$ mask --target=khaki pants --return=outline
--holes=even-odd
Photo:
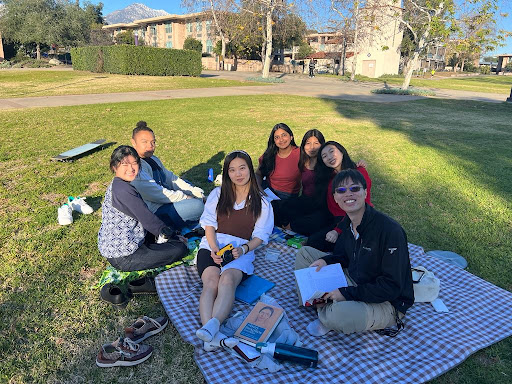
[[[372,330],[376,330],[394,326],[396,325],[395,314],[395,308],[388,301],[381,303],[367,303],[356,301],[342,301],[328,304],[321,308],[317,309],[319,318],[322,324],[327,328],[347,334]],[[327,254],[311,247],[305,246],[300,249],[297,253],[295,263],[295,270],[305,268]],[[344,270],[347,280],[349,286],[358,286],[350,277],[347,270]],[[299,298],[299,304],[302,305],[302,301],[300,296],[300,292],[297,290]]]

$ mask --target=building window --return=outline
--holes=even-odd
[[[166,44],[166,48],[173,48],[173,46],[172,41],[167,41]]]
[[[151,34],[156,36],[156,26],[151,26],[150,29]]]
[[[170,23],[166,23],[165,26],[165,30],[167,34],[172,34],[172,24]]]
[[[207,35],[210,35],[211,33],[211,26],[212,22],[211,20],[207,20],[206,23],[206,31]]]
[[[187,23],[186,26],[186,31],[188,35],[192,34],[192,23]]]
[[[208,39],[206,42],[206,52],[211,54],[212,52],[213,54],[213,45],[212,40]]]
[[[201,38],[202,36],[202,23],[197,18],[196,21],[196,34],[197,38]]]

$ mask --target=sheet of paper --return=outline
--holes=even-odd
[[[326,293],[335,289],[348,286],[345,276],[340,264],[336,263],[324,267],[318,272],[316,272],[316,267],[305,268],[300,270],[296,270],[295,274],[301,295],[303,305],[305,305],[306,301],[312,297],[316,292],[320,291]]]
[[[280,198],[276,195],[275,194],[270,188],[266,188],[264,191],[264,193],[267,195],[263,197],[270,202],[274,200],[280,200]]]

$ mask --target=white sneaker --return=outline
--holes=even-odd
[[[59,207],[58,210],[58,221],[60,225],[68,225],[72,223],[73,221],[72,212],[72,208],[66,203]]]
[[[93,211],[92,207],[88,205],[85,201],[85,198],[79,197],[75,197],[72,196],[68,197],[68,205],[70,205],[72,209],[80,213],[85,214],[89,214],[93,213]]]

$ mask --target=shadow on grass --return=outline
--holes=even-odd
[[[199,186],[205,190],[205,196],[214,188],[214,184],[208,181],[208,171],[211,167],[213,170],[214,177],[222,172],[222,163],[224,159],[225,155],[225,151],[219,151],[219,152],[206,161],[198,164],[189,169],[182,173],[181,177],[184,179],[189,181],[193,184]]]
[[[454,251],[469,259],[470,271],[508,290],[512,290],[512,280],[506,272],[511,259],[506,250],[511,242],[510,233],[502,233],[509,226],[510,214],[500,208],[512,199],[512,161],[510,155],[512,144],[512,130],[509,123],[509,105],[473,102],[467,101],[435,99],[404,103],[404,108],[391,108],[386,104],[368,104],[326,100],[340,116],[353,120],[369,119],[381,130],[404,135],[415,145],[411,148],[401,147],[403,140],[397,140],[396,148],[385,148],[386,153],[391,157],[393,152],[400,152],[400,158],[405,159],[403,151],[408,151],[406,162],[413,185],[408,185],[392,172],[399,172],[400,168],[390,166],[386,169],[376,164],[370,164],[371,176],[374,181],[373,196],[378,205],[386,207],[388,213],[404,225],[409,235],[409,240],[430,249],[434,248]],[[371,146],[371,139],[361,132],[362,146]],[[416,206],[417,215],[411,216],[406,214],[410,205]],[[432,154],[433,158],[416,158],[426,154]],[[493,247],[493,252],[489,254],[488,247]]]

